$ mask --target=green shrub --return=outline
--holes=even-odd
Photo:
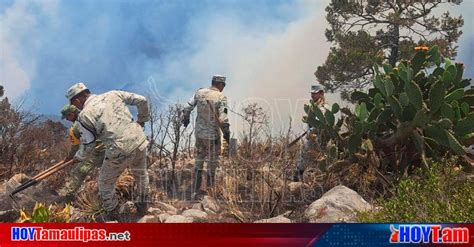
[[[423,172],[419,170],[416,175],[401,181],[398,185],[394,196],[386,201],[380,201],[376,204],[380,209],[370,212],[361,214],[359,218],[360,222],[454,222],[458,223],[473,222],[474,218],[474,180],[468,178],[464,172],[456,165],[456,160],[452,160],[439,162],[430,164],[430,168],[429,172]]]

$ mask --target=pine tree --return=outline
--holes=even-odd
[[[448,7],[461,4],[462,0],[423,0],[419,1],[409,0],[332,0],[326,9],[329,26],[325,33],[328,41],[332,43],[330,52],[324,64],[318,67],[315,73],[316,78],[330,92],[338,91],[342,93],[343,98],[347,99],[348,94],[355,89],[361,89],[368,85],[374,73],[373,64],[387,61],[393,66],[401,59],[410,58],[415,54],[414,47],[422,45],[429,46],[438,45],[444,57],[452,58],[456,57],[457,41],[462,33],[461,28],[464,23],[462,16],[454,17],[448,12],[440,13],[443,7]]]

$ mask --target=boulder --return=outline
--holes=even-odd
[[[275,217],[266,219],[259,220],[254,222],[255,223],[292,223],[291,220],[285,217],[280,215],[280,216]]]
[[[165,223],[166,219],[171,216],[170,214],[166,213],[161,213],[163,214],[159,214],[158,216],[161,223]]]
[[[194,221],[193,218],[187,217],[180,215],[171,215],[173,216],[169,216],[165,221],[165,223],[192,223]]]
[[[200,203],[195,203],[194,205],[193,203],[192,209],[193,209],[202,210],[200,211],[204,210],[203,205]]]
[[[178,213],[178,209],[177,209],[173,206],[169,204],[162,202],[158,202],[156,206],[164,212],[166,212],[173,215]]]
[[[197,219],[203,219],[207,218],[208,214],[200,210],[194,209],[189,209],[184,211],[183,211],[181,215],[183,216],[192,218]]]
[[[32,209],[36,202],[42,202],[48,204],[59,201],[60,198],[55,191],[51,190],[47,185],[45,181],[30,187],[29,188],[18,193],[14,196],[15,200],[14,202],[9,196],[12,191],[24,182],[31,178],[21,173],[15,175],[6,182],[0,185],[0,211],[3,211],[12,209],[21,208]]]
[[[154,215],[146,215],[137,221],[139,222],[137,223],[160,223],[160,220],[158,216]]]
[[[149,214],[154,215],[158,215],[162,213],[162,210],[158,209],[159,208],[150,207],[150,209],[149,207],[147,211],[148,213]]]
[[[326,223],[349,222],[355,222],[357,212],[361,212],[371,210],[372,206],[367,202],[358,194],[354,191],[344,186],[340,185],[335,187],[326,193],[319,199],[312,203],[305,212],[305,218],[311,223]]]
[[[19,210],[13,209],[9,209],[11,210],[0,211],[0,222],[6,223],[10,222],[14,222],[18,220],[20,213],[19,215]]]
[[[204,197],[201,202],[202,205],[204,209],[206,209],[210,210],[215,213],[218,213],[220,210],[220,206],[218,204],[212,197],[208,196],[204,196]]]

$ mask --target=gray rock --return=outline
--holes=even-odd
[[[154,215],[146,215],[143,217],[139,220],[138,219],[138,223],[160,223],[160,220],[158,216]]]
[[[167,213],[163,213],[159,215],[158,216],[161,223],[165,223],[166,219],[170,217],[171,215]]]
[[[203,211],[209,215],[216,215],[217,213],[207,208],[203,208],[205,209]]]
[[[165,221],[165,223],[192,223],[194,221],[193,218],[187,217],[180,215],[171,215],[173,216],[169,216]]]
[[[18,193],[14,196],[15,200],[14,202],[9,196],[9,195],[13,190],[26,181],[31,178],[22,173],[15,175],[6,182],[0,185],[0,211],[21,208],[32,209],[36,202],[40,202],[47,203],[48,205],[58,201],[59,197],[56,192],[52,190],[47,186],[46,181],[42,182],[23,191]]]
[[[285,217],[280,215],[280,216],[275,217],[266,219],[259,220],[254,222],[255,223],[292,223],[291,220]]]
[[[220,206],[218,204],[212,197],[208,196],[204,196],[204,197],[201,202],[202,205],[204,209],[207,209],[213,211],[214,213],[218,213],[220,210]]]
[[[148,211],[147,209],[148,214],[157,215],[161,214],[162,212],[163,211],[157,208],[151,207],[149,209],[148,207]]]
[[[158,202],[156,206],[164,212],[166,212],[170,214],[176,214],[178,213],[178,209],[177,209],[173,206],[169,204],[162,202]]]
[[[194,209],[189,209],[182,212],[182,214],[183,216],[198,219],[203,219],[207,218],[208,214],[200,210]]]
[[[335,187],[326,193],[319,199],[312,203],[305,212],[305,218],[311,223],[326,223],[349,222],[355,222],[357,212],[361,212],[371,210],[372,206],[367,202],[358,194],[354,191],[344,186],[340,185]]]
[[[202,210],[200,211],[204,210],[203,205],[200,203],[195,203],[194,205],[193,203],[192,209],[193,209]]]
[[[14,222],[18,220],[19,216],[19,210],[13,209],[9,209],[11,210],[1,211],[0,212],[0,222],[8,223],[9,222]]]

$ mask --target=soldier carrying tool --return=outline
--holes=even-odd
[[[212,188],[215,183],[215,177],[216,169],[219,163],[219,156],[221,149],[221,136],[220,132],[222,131],[224,140],[229,144],[230,134],[230,125],[228,119],[227,98],[222,92],[226,84],[226,77],[219,75],[213,75],[210,88],[202,88],[196,91],[188,102],[188,106],[184,110],[183,124],[186,128],[190,121],[190,115],[193,109],[197,106],[196,128],[195,132],[196,144],[195,144],[197,155],[194,168],[193,197],[196,199],[204,193],[201,190],[203,166],[206,158],[208,158],[207,163],[207,186]]]
[[[309,129],[301,136],[307,135],[307,141],[305,144],[303,149],[297,162],[296,169],[293,176],[293,181],[301,181],[305,170],[308,164],[309,163],[314,162],[314,155],[312,155],[317,148],[321,144],[318,139],[321,139],[321,135],[318,135],[319,130],[309,126]],[[323,87],[320,85],[313,85],[311,88],[311,101],[320,108],[323,113],[327,111],[328,106],[327,106]]]
[[[143,129],[145,122],[149,121],[149,112],[147,100],[144,96],[123,91],[112,91],[97,95],[93,95],[83,83],[77,83],[68,89],[66,96],[70,103],[81,110],[76,121],[79,125],[80,139],[80,147],[73,159],[75,164],[89,159],[94,152],[96,145],[95,140],[99,139],[106,145],[105,158],[100,169],[98,181],[99,192],[103,207],[106,211],[108,220],[116,220],[120,219],[117,195],[115,191],[115,184],[117,179],[126,168],[130,168],[134,180],[137,185],[139,197],[136,203],[139,213],[144,214],[147,208],[147,198],[149,190],[149,183],[146,154],[148,142]],[[135,105],[138,110],[137,122],[134,122],[127,105]]]

